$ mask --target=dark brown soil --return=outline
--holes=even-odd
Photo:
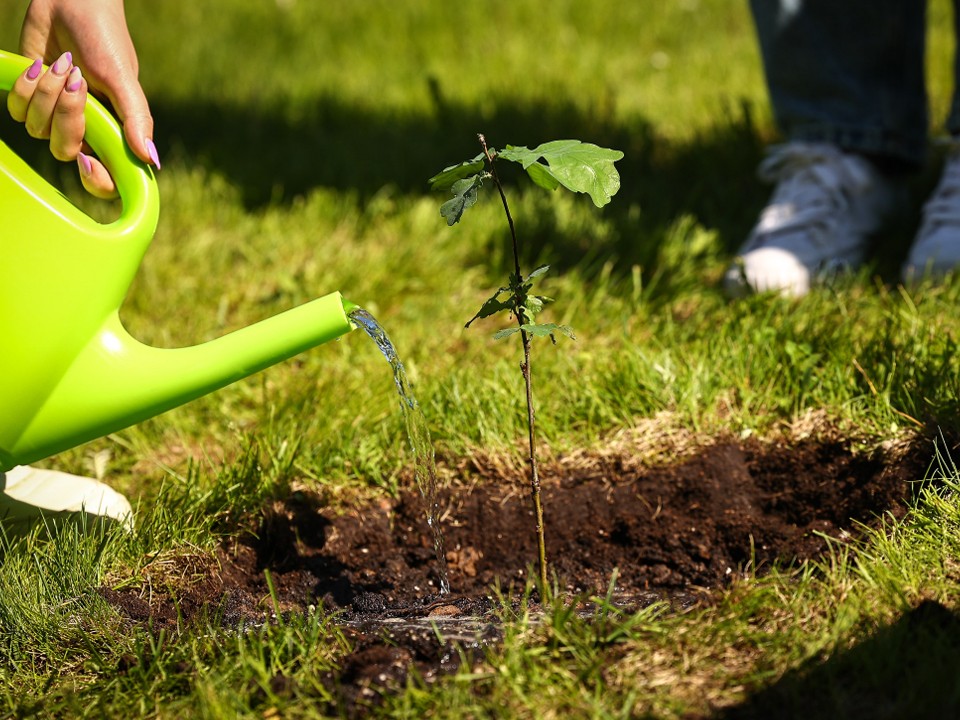
[[[438,595],[438,566],[419,495],[407,492],[397,500],[338,514],[321,504],[318,496],[301,491],[264,512],[258,531],[222,547],[216,567],[198,568],[181,576],[204,577],[164,598],[155,585],[150,603],[135,591],[101,591],[132,622],[170,629],[208,605],[217,606],[225,624],[263,623],[269,617],[268,570],[282,610],[298,612],[317,605],[340,610],[353,650],[334,679],[347,706],[375,693],[372,687],[401,683],[412,665],[426,678],[457,664],[453,641],[495,641],[498,629],[483,621],[491,606],[491,587],[496,583],[512,598],[522,591],[536,556],[529,499],[523,479],[505,477],[441,490],[442,521],[452,594]],[[816,557],[826,549],[825,538],[849,539],[886,512],[901,517],[933,454],[928,444],[886,452],[856,453],[848,440],[821,440],[777,445],[724,441],[705,446],[676,465],[640,468],[629,457],[605,457],[566,466],[561,463],[545,472],[544,493],[548,550],[560,587],[574,593],[607,591],[615,569],[617,596],[637,607],[661,598],[680,606],[710,600],[710,593],[744,573]],[[445,641],[437,640],[426,619],[442,620],[451,628]]]

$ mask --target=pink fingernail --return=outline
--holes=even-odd
[[[161,167],[161,165],[156,147],[154,143],[151,139],[146,139],[145,144],[150,158],[153,165],[159,170]]]
[[[53,73],[57,75],[61,75],[65,74],[72,64],[72,54],[68,51],[60,56],[51,68]]]
[[[92,166],[90,158],[80,151],[77,158],[81,173],[88,178],[92,173]]]
[[[79,67],[74,66],[71,71],[66,86],[66,90],[69,92],[75,92],[80,89],[82,82],[82,74]]]
[[[41,58],[37,58],[27,70],[26,73],[26,78],[32,81],[37,79],[41,73],[43,64]]]

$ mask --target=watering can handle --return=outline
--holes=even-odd
[[[155,216],[158,205],[158,192],[152,170],[131,152],[125,143],[120,125],[110,112],[95,98],[88,95],[85,111],[86,131],[85,138],[112,175],[122,201],[123,208],[119,224],[136,223]],[[31,60],[21,56],[0,50],[0,90],[9,90],[18,78],[31,65]]]

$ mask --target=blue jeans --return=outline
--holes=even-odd
[[[829,142],[844,149],[917,166],[925,160],[929,124],[924,74],[926,7],[925,0],[750,0],[775,120],[789,140]],[[960,102],[955,91],[946,127],[951,134],[960,134]],[[960,61],[955,60],[954,75],[959,76]],[[955,26],[960,5],[954,0]]]

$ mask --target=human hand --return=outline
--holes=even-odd
[[[81,4],[73,0],[32,0],[26,14],[20,37],[20,54],[37,59],[16,81],[8,97],[8,108],[12,117],[25,124],[28,133],[34,137],[50,140],[52,154],[60,160],[77,160],[83,186],[97,197],[110,197],[116,194],[115,184],[104,166],[94,157],[83,152],[90,149],[82,142],[85,129],[83,113],[88,90],[109,101],[121,121],[127,143],[136,156],[159,169],[160,163],[153,140],[153,118],[138,79],[138,59],[126,25],[122,0],[89,0]],[[53,63],[44,73],[40,59]]]

